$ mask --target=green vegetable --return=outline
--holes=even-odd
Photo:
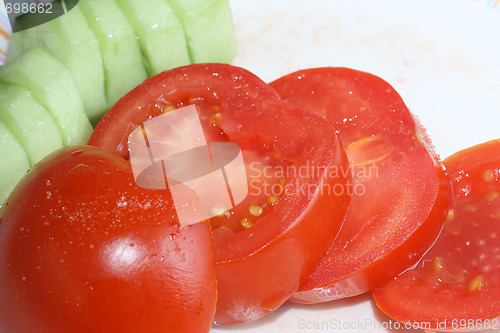
[[[115,104],[120,98],[148,77],[144,65],[139,45],[134,32],[129,22],[114,0],[86,0],[80,2],[80,6],[88,21],[99,41],[101,53],[104,65],[106,97],[107,95],[108,108]]]
[[[104,85],[104,72],[99,43],[96,36],[90,28],[79,6],[77,6],[68,13],[54,20],[34,28],[13,34],[9,46],[7,61],[13,61],[29,50],[39,45],[44,45],[52,55],[70,70],[82,98],[87,115],[93,123],[97,122],[107,110],[107,104]]]
[[[24,55],[1,68],[0,73],[0,80],[22,86],[32,92],[34,97],[47,109],[52,116],[62,136],[64,145],[72,145],[84,143],[88,140],[92,132],[92,127],[85,113],[84,107],[70,71],[54,58],[43,48],[37,47],[24,54]]]
[[[169,5],[165,0],[117,0],[117,2],[129,21],[132,25],[138,38],[141,49],[147,63],[148,72],[151,76],[169,69],[189,64],[190,62],[187,46],[182,25]]]
[[[28,90],[19,86],[10,84],[0,83],[0,118],[4,120],[7,125],[21,144],[28,155],[30,166],[32,166],[48,154],[64,146],[63,141],[58,129],[52,117],[46,109],[36,101]],[[0,155],[3,160],[5,158]]]
[[[183,24],[189,49],[190,56],[193,63],[214,62],[229,62],[237,55],[237,49],[233,26],[231,11],[228,0],[168,0],[177,15]]]
[[[7,198],[15,186],[29,168],[30,166],[27,154],[19,142],[14,135],[9,129],[3,120],[0,119],[0,145],[1,149],[0,158],[0,207]]]

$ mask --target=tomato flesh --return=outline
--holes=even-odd
[[[168,191],[141,189],[135,185],[130,164],[123,159],[97,148],[88,146],[74,146],[57,151],[35,166],[16,188],[5,205],[0,226],[0,325],[2,332],[161,332],[209,332],[213,320],[216,300],[215,262],[212,239],[208,221],[181,228]]]
[[[393,318],[403,322],[428,323],[427,329],[466,331],[498,328],[500,313],[500,249],[498,239],[500,233],[500,140],[496,140],[458,152],[444,161],[453,183],[454,197],[452,208],[449,213],[442,232],[436,243],[415,268],[397,277],[386,286],[373,292],[377,304],[381,310]]]
[[[415,264],[436,238],[440,230],[448,208],[449,194],[447,186],[448,182],[441,165],[420,125],[412,116],[399,95],[388,83],[373,75],[346,68],[317,68],[292,73],[269,84],[285,99],[309,111],[320,115],[335,127],[344,145],[353,175],[353,196],[344,225],[335,242],[313,274],[301,284],[298,292],[292,297],[292,301],[303,303],[318,303],[358,295],[386,283],[395,275]]]
[[[350,198],[347,192],[318,191],[319,188],[345,187],[350,176],[341,173],[331,176],[331,169],[348,169],[347,158],[332,126],[322,119],[280,99],[279,95],[265,83],[244,69],[224,64],[196,64],[164,72],[148,80],[121,99],[101,120],[88,143],[127,158],[127,139],[130,132],[145,121],[171,109],[193,104],[197,105],[207,141],[228,141],[238,144],[242,150],[247,168],[250,194],[241,204],[222,216],[211,219],[217,262],[218,298],[215,324],[230,324],[254,320],[275,309],[289,298],[322,258],[340,229]],[[275,191],[266,192],[263,188],[264,183]],[[289,170],[307,170],[302,175]],[[253,193],[251,183],[256,183]],[[264,170],[271,170],[271,175]]]

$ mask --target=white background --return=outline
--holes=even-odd
[[[286,0],[231,0],[240,54],[234,64],[247,68],[268,82],[299,69],[322,66],[344,66],[370,72],[383,78],[395,87],[411,110],[421,119],[442,158],[466,147],[500,137],[500,14],[482,2],[467,0],[392,0],[316,0],[312,1]],[[277,311],[255,322],[226,328],[213,328],[213,332],[221,333],[342,332],[398,332],[378,327],[374,324],[391,320],[378,311],[368,295],[352,299],[311,306],[286,304]],[[323,329],[309,329],[305,327],[326,322],[334,324]],[[339,320],[353,329],[334,328]]]

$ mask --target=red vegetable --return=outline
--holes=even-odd
[[[500,328],[500,248],[498,239],[500,232],[500,140],[492,141],[458,152],[444,161],[453,183],[454,195],[453,205],[448,215],[443,231],[436,243],[415,268],[397,277],[386,286],[373,292],[378,307],[384,312],[398,321],[425,324],[427,329],[466,331],[494,329]]]
[[[52,333],[65,332],[209,332],[214,315],[216,298],[215,265],[212,239],[208,221],[180,228],[170,195],[166,190],[147,190],[136,187],[129,163],[123,159],[95,147],[79,146],[59,150],[43,160],[24,177],[6,203],[0,226],[0,325],[2,332],[27,332]]]
[[[143,122],[168,110],[191,104],[197,105],[207,141],[229,141],[240,145],[247,168],[250,192],[243,202],[224,216],[211,219],[216,251],[218,288],[218,301],[215,322],[219,324],[229,324],[257,319],[266,313],[275,309],[290,297],[323,257],[339,230],[349,202],[347,160],[333,128],[321,118],[300,109],[290,103],[282,101],[276,92],[252,74],[240,68],[221,64],[199,64],[179,68],[162,73],[148,80],[121,99],[105,116],[99,124],[88,143],[127,158],[127,140],[129,133]]]
[[[346,68],[319,68],[295,72],[270,84],[285,99],[326,119],[336,128],[346,150],[353,171],[354,195],[343,228],[329,252],[309,278],[303,282],[291,300],[302,303],[318,303],[358,295],[386,283],[395,275],[416,263],[437,237],[449,206],[448,180],[421,126],[412,116],[399,95],[388,83],[373,75]]]

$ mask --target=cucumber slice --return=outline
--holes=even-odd
[[[107,103],[105,95],[104,72],[99,42],[87,22],[78,4],[76,7],[66,14],[45,24],[13,34],[10,42],[7,60],[13,61],[31,48],[41,44],[46,46],[51,54],[71,71],[76,85],[83,101],[86,113],[92,122],[96,123],[107,110]]]
[[[167,2],[163,0],[117,0],[118,4],[135,30],[143,54],[147,61],[149,74],[152,76],[169,69],[189,64],[190,60],[184,33],[183,26]]]
[[[92,127],[86,115],[82,101],[69,70],[53,57],[44,48],[38,47],[31,50],[15,61],[4,66],[0,71],[0,80],[22,86],[32,92],[34,97],[50,112],[63,138],[63,144],[68,145],[86,144],[92,132]]]
[[[118,101],[124,95],[147,78],[147,74],[143,62],[140,48],[133,29],[120,9],[114,0],[82,0],[79,5],[84,13],[89,24],[98,38],[105,71],[105,84],[108,107],[110,107]]]
[[[60,133],[49,112],[32,97],[31,92],[24,88],[19,86],[2,83],[0,83],[0,116],[5,122],[14,134],[26,151],[30,162],[30,167],[47,155],[63,146],[63,141]]]
[[[230,62],[237,55],[237,49],[231,11],[228,0],[168,0],[175,12],[182,22],[185,32],[191,59],[193,63],[210,62]]]
[[[14,135],[7,126],[4,121],[0,120],[0,145],[1,149],[0,160],[0,208],[8,197],[13,189],[30,167],[28,157],[24,149]]]

